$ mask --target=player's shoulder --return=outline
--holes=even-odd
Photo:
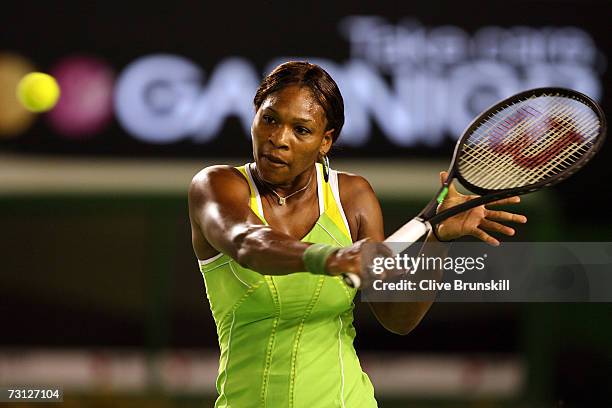
[[[369,194],[369,193],[373,194],[374,192],[373,188],[366,178],[360,175],[342,171],[337,171],[338,175],[338,180],[339,188],[341,195],[345,194],[350,195],[365,193]]]
[[[221,178],[222,179],[227,178],[232,179],[240,176],[240,175],[237,169],[231,166],[227,165],[212,165],[204,168],[194,175],[192,179],[192,185],[201,186]]]
[[[378,199],[373,188],[365,177],[351,173],[338,171],[338,182],[340,201],[345,210],[350,213],[354,210],[360,212],[359,208],[372,204],[377,203]]]
[[[246,191],[248,193],[249,189],[248,182],[236,168],[228,165],[213,165],[201,169],[198,173],[193,176],[189,189],[189,196],[192,198],[202,198],[214,193],[231,190],[235,193]]]
[[[380,205],[377,197],[371,185],[365,177],[355,174],[344,172],[338,172],[338,182],[340,201],[348,221],[354,240],[358,239],[361,226],[369,225],[376,229],[382,231],[382,226]]]

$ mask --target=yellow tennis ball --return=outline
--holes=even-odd
[[[19,82],[17,86],[17,97],[26,109],[33,112],[44,112],[53,108],[59,99],[60,93],[60,89],[55,79],[50,75],[38,72],[33,72],[24,76]]]

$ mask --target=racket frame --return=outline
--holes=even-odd
[[[434,197],[418,215],[402,228],[407,227],[408,232],[397,231],[384,242],[403,242],[408,245],[396,250],[402,251],[415,242],[406,242],[406,237],[419,235],[414,230],[425,231],[419,237],[427,233],[440,222],[457,214],[478,206],[514,196],[527,194],[558,183],[577,172],[599,151],[605,140],[607,129],[606,117],[600,106],[589,97],[577,91],[558,87],[546,87],[532,89],[516,94],[493,105],[482,113],[471,122],[464,131],[462,137],[457,141],[448,171],[447,178]],[[498,190],[480,188],[467,181],[457,170],[457,165],[463,143],[471,135],[473,130],[486,118],[498,111],[505,105],[544,94],[554,94],[575,99],[590,107],[597,115],[600,121],[599,133],[592,148],[583,155],[567,169],[543,181],[515,188]],[[437,208],[444,200],[448,192],[450,185],[455,178],[465,187],[472,192],[481,196],[436,214]],[[361,287],[361,280],[359,276],[350,274],[344,274],[343,278],[347,285],[357,288]],[[414,225],[408,229],[410,223],[419,225]]]
[[[483,204],[514,196],[527,194],[558,183],[577,172],[599,151],[605,140],[607,128],[605,114],[599,105],[591,98],[577,91],[558,87],[542,87],[521,92],[494,104],[473,120],[465,129],[462,136],[456,144],[449,169],[447,179],[435,196],[420,213],[417,217],[424,221],[428,221],[432,226],[459,213]],[[515,188],[499,190],[486,189],[476,186],[465,179],[456,168],[464,142],[481,123],[485,119],[497,112],[504,106],[546,94],[550,94],[575,99],[591,108],[597,115],[600,122],[599,134],[591,148],[568,168],[558,174],[539,182]],[[453,179],[457,179],[466,189],[481,196],[456,206],[436,214],[436,209],[445,196],[449,186]]]

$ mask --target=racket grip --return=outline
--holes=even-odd
[[[351,273],[347,273],[342,275],[344,282],[350,287],[357,289],[359,289],[361,285],[361,279],[358,275]]]
[[[392,248],[395,250],[403,251],[420,238],[431,230],[431,226],[428,221],[424,221],[419,218],[414,218],[399,229],[385,240],[384,242],[401,242],[407,244],[405,247],[400,249],[395,246]],[[355,274],[347,273],[342,275],[344,282],[350,287],[358,289],[361,285],[361,278]]]
[[[403,251],[431,230],[431,225],[430,223],[419,218],[413,218],[413,219],[401,227],[386,239],[384,242],[399,242],[407,244],[405,248],[400,250]]]

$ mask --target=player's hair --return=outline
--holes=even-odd
[[[336,83],[328,73],[318,65],[302,61],[289,61],[278,66],[269,74],[263,79],[255,95],[254,100],[255,109],[258,110],[263,102],[269,95],[282,89],[290,85],[296,85],[308,87],[324,111],[326,116],[327,122],[326,130],[334,129],[332,136],[334,143],[339,136],[344,123],[344,104],[342,96]]]

